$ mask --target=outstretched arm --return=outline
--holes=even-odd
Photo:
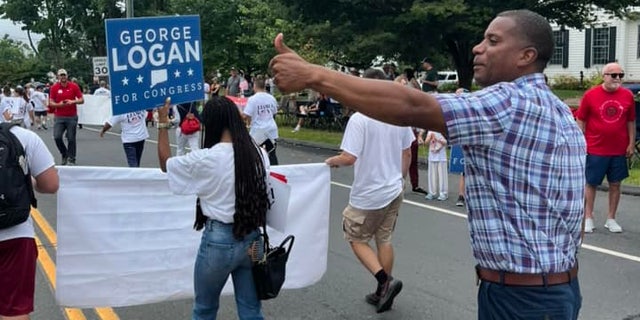
[[[166,165],[167,161],[171,156],[171,151],[169,143],[169,138],[168,134],[169,124],[168,112],[170,105],[171,99],[167,98],[164,105],[158,109],[158,153],[159,165],[162,172],[166,172]]]
[[[431,95],[418,90],[399,86],[390,81],[359,78],[328,69],[318,65],[310,64],[285,45],[282,33],[273,40],[278,54],[270,61],[270,67],[273,72],[276,86],[284,92],[295,92],[306,88],[310,88],[330,96],[348,106],[373,118],[389,123],[402,126],[412,126],[442,132],[446,132],[443,114],[438,101]]]

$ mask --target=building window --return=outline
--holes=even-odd
[[[563,52],[563,35],[562,31],[558,30],[554,31],[553,32],[553,36],[555,45],[553,54],[550,60],[549,64],[554,65],[560,65],[562,64]]]
[[[560,65],[564,68],[568,68],[568,61],[569,31],[562,29],[553,31],[553,37],[555,45],[553,54],[549,62],[550,65]]]
[[[593,31],[592,54],[592,63],[597,65],[601,65],[606,64],[610,61],[609,56],[610,39],[609,36],[609,28],[595,28]]]
[[[605,27],[601,28],[596,28],[586,29],[585,36],[585,68],[589,68],[592,65],[602,65],[616,61],[616,27]]]

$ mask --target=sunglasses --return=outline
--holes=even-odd
[[[604,75],[606,75],[610,76],[614,79],[617,79],[619,77],[621,79],[623,79],[625,74],[623,73],[604,73]]]

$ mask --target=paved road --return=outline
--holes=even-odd
[[[464,210],[454,206],[457,176],[450,176],[451,199],[445,202],[426,201],[420,196],[407,191],[394,238],[396,253],[395,276],[404,281],[404,289],[397,299],[392,310],[383,314],[376,314],[374,309],[363,301],[364,295],[374,289],[374,280],[358,262],[342,238],[340,226],[342,208],[346,205],[352,177],[352,169],[335,169],[332,173],[331,207],[328,270],[319,283],[309,288],[285,291],[277,299],[263,303],[264,314],[269,319],[474,319],[476,311],[474,264],[470,249]],[[618,220],[626,231],[621,234],[610,234],[601,227],[586,237],[584,248],[580,252],[580,279],[583,295],[583,306],[580,319],[595,320],[640,319],[640,217],[638,208],[640,198],[624,195],[621,200]],[[52,281],[45,273],[55,267],[55,245],[56,205],[54,196],[38,195],[42,220],[37,223],[37,236],[43,243],[37,282],[36,309],[32,318],[38,320],[126,319],[147,320],[190,319],[191,301],[176,301],[136,307],[70,310],[56,306]],[[96,127],[87,126],[78,132],[78,165],[127,166],[119,137],[112,134],[99,139]],[[320,162],[335,152],[320,149],[290,146],[283,143],[279,146],[278,154],[282,164]],[[232,297],[223,297],[218,319],[236,319],[235,305]],[[142,160],[143,167],[157,167],[156,144],[148,141]],[[37,131],[55,155],[59,160],[50,131]],[[606,207],[606,194],[599,191],[596,204],[597,211],[602,214]],[[52,231],[44,232],[42,226],[47,223],[53,227]],[[426,183],[426,172],[420,170],[421,182]],[[155,140],[156,132],[152,128],[150,140]],[[604,219],[601,215],[597,220],[600,227]],[[52,258],[51,264],[46,261],[47,255]]]

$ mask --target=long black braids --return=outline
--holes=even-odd
[[[266,171],[261,152],[249,134],[247,130],[236,105],[226,97],[213,96],[206,104],[202,114],[202,122],[205,127],[203,148],[209,148],[220,142],[223,133],[226,129],[231,135],[234,153],[235,173],[235,207],[233,231],[235,237],[239,239],[256,229],[264,223],[266,218],[266,213],[270,206],[267,192]],[[199,210],[194,227],[197,231],[203,228],[206,217]]]

